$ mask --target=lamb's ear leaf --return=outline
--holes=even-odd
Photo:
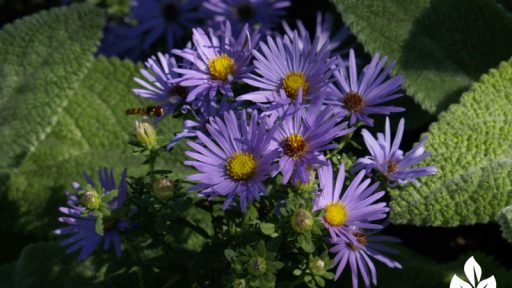
[[[445,112],[440,115],[437,122],[432,124],[424,137],[428,137],[425,147],[427,151],[432,151],[432,155],[420,164],[423,166],[433,165],[439,170],[436,175],[419,178],[420,185],[409,185],[390,189],[391,201],[391,221],[395,223],[406,223],[418,225],[451,226],[491,221],[502,208],[512,203],[512,150],[509,145],[512,141],[512,92],[512,61],[506,61],[485,75],[467,92],[463,94],[459,104],[454,104]]]
[[[367,50],[372,53],[378,52],[397,61],[395,72],[405,76],[405,90],[419,102],[423,108],[432,113],[444,111],[450,103],[455,103],[466,89],[484,73],[512,55],[512,17],[503,7],[490,0],[466,0],[462,6],[459,0],[388,0],[384,1],[376,0],[365,1],[363,6],[359,0],[333,0],[345,22]]]
[[[59,117],[53,128],[31,153],[24,158],[15,171],[11,171],[11,177],[7,191],[8,201],[17,207],[19,215],[17,219],[20,228],[27,232],[48,233],[57,223],[58,212],[57,207],[65,204],[64,191],[70,189],[72,181],[83,182],[82,175],[85,170],[90,175],[95,175],[98,168],[107,166],[115,170],[117,184],[124,167],[128,167],[130,175],[144,174],[148,167],[140,164],[144,161],[142,156],[132,155],[132,148],[127,144],[135,130],[134,121],[139,119],[125,115],[125,109],[131,107],[142,107],[152,104],[132,94],[131,90],[134,85],[133,79],[137,74],[140,67],[129,61],[100,57],[95,60],[87,74],[74,89],[66,107],[58,113]],[[183,156],[183,142],[170,153],[164,153],[159,161],[158,166],[165,162],[164,167],[174,170],[180,175],[188,171],[181,166]],[[182,121],[168,116],[165,121],[161,121],[157,127],[157,132],[169,137],[182,128]],[[164,144],[167,139],[160,137]]]
[[[102,11],[90,5],[82,4],[61,8],[56,8],[23,18],[5,26],[0,31],[0,78],[2,82],[0,88],[0,191],[5,190],[11,172],[20,166],[24,159],[30,155],[54,128],[61,113],[68,103],[80,81],[88,72],[94,59],[93,55],[100,40],[105,19]]]
[[[496,219],[496,220],[500,225],[502,232],[502,236],[508,241],[512,244],[512,205],[511,205],[504,208],[497,214]]]

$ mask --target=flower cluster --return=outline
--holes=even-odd
[[[287,34],[267,37],[259,42],[259,31],[255,31],[245,24],[237,35],[230,22],[226,20],[218,31],[209,27],[207,34],[201,27],[193,29],[193,45],[183,50],[173,49],[172,53],[183,58],[183,65],[173,65],[166,86],[171,87],[187,87],[188,93],[181,103],[197,119],[193,126],[185,122],[185,129],[177,138],[189,137],[186,164],[199,172],[186,178],[197,183],[188,190],[209,198],[224,197],[223,209],[238,206],[234,200],[239,199],[239,208],[245,213],[249,204],[268,194],[267,184],[280,174],[282,185],[289,183],[299,185],[312,182],[318,174],[319,185],[315,190],[312,213],[317,213],[327,232],[331,252],[336,254],[333,263],[336,268],[335,279],[339,277],[347,265],[351,268],[354,288],[358,286],[358,274],[362,275],[365,286],[376,283],[376,272],[371,257],[395,269],[401,265],[382,254],[394,250],[382,246],[379,242],[398,242],[396,238],[377,235],[384,227],[389,208],[383,198],[385,194],[379,182],[372,182],[373,169],[379,171],[391,183],[405,184],[417,177],[435,173],[434,167],[408,168],[429,156],[423,147],[425,139],[405,155],[399,148],[405,122],[400,122],[398,135],[391,144],[389,121],[387,119],[385,135],[379,134],[376,141],[366,129],[362,133],[371,155],[358,160],[350,170],[355,176],[342,194],[345,178],[345,165],[340,165],[337,180],[333,182],[333,165],[325,151],[337,152],[360,124],[373,125],[371,114],[391,114],[405,109],[383,104],[402,95],[400,91],[402,78],[388,76],[393,65],[386,66],[386,59],[375,55],[370,63],[358,73],[354,50],[350,50],[348,64],[332,53],[333,45],[321,31],[312,39],[303,27],[296,31],[285,25]],[[163,69],[147,65],[155,76]],[[175,59],[168,55],[160,59]],[[296,231],[307,231],[300,226]],[[176,109],[167,109],[171,113]]]
[[[140,21],[141,32],[146,31],[144,43],[150,43],[164,32],[170,44],[189,27],[192,41],[184,48],[171,50],[149,58],[136,81],[139,87],[132,90],[136,95],[153,101],[154,105],[141,111],[147,116],[153,116],[156,124],[169,115],[185,118],[182,129],[167,145],[167,151],[174,152],[176,145],[186,138],[185,165],[195,170],[185,178],[191,183],[187,191],[208,203],[218,203],[220,216],[234,211],[245,213],[244,221],[266,211],[272,215],[269,219],[288,217],[290,239],[300,242],[300,248],[308,254],[303,266],[310,286],[328,279],[338,279],[346,268],[350,266],[353,287],[357,287],[361,276],[365,287],[377,284],[377,275],[373,260],[379,261],[392,268],[401,268],[400,264],[383,254],[393,254],[395,250],[383,246],[383,242],[400,242],[395,237],[379,235],[387,224],[386,219],[390,210],[385,196],[387,188],[398,185],[418,184],[416,178],[436,173],[435,167],[417,167],[419,163],[430,155],[424,147],[427,139],[421,140],[412,150],[405,152],[400,148],[405,122],[401,120],[393,141],[390,120],[386,116],[385,133],[378,133],[376,138],[366,129],[359,130],[360,126],[374,127],[373,115],[403,112],[403,108],[388,103],[401,96],[402,76],[390,76],[394,63],[387,65],[387,58],[376,54],[366,66],[359,67],[354,49],[336,51],[349,32],[344,28],[330,38],[331,19],[318,13],[316,34],[312,38],[301,22],[297,22],[297,31],[284,22],[285,35],[268,32],[290,2],[281,0],[205,1],[202,10],[195,1],[146,1],[149,8],[143,13],[135,5],[133,13]],[[59,219],[71,226],[57,230],[57,234],[74,233],[63,244],[75,243],[67,251],[82,249],[79,259],[84,259],[103,241],[106,249],[112,241],[119,256],[120,250],[119,232],[129,228],[128,220],[111,211],[118,210],[126,196],[126,171],[116,194],[112,175],[105,172],[100,174],[101,185],[100,194],[87,176],[90,185],[85,190],[77,186],[78,194],[68,193],[70,208],[60,208],[67,216]],[[276,259],[280,255],[260,242],[256,245],[224,250],[236,274],[232,282],[238,284],[253,281],[259,285],[275,280],[275,272],[284,265]],[[146,176],[152,183],[143,182],[140,187],[153,187],[155,197],[163,202],[172,202],[179,189],[166,178],[156,180],[154,167],[157,155],[165,149],[157,143],[156,131],[149,123],[138,123],[136,135],[142,150],[147,152],[150,171]],[[351,138],[355,133],[361,133],[370,155],[353,160],[350,168],[338,156],[344,154],[346,147],[358,147]],[[215,24],[206,28],[194,27],[193,9],[216,12]],[[258,220],[250,223],[272,237],[278,237],[274,225]],[[318,244],[310,241],[317,233],[324,239],[324,256],[312,254]],[[231,229],[234,222],[218,230],[238,235],[237,229]],[[172,22],[168,31],[163,31],[162,21]],[[155,210],[165,206],[159,204],[145,206]],[[160,30],[149,31],[155,24]],[[164,9],[157,15],[150,11]],[[228,236],[224,235],[217,240],[224,241]],[[348,51],[348,60],[341,57]],[[328,260],[328,252],[335,256]],[[332,267],[335,273],[327,272]]]

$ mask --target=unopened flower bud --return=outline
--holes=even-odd
[[[151,124],[144,122],[138,122],[137,120],[136,125],[136,137],[139,143],[140,144],[148,149],[153,149],[156,145],[156,132],[154,128]]]
[[[173,190],[173,185],[172,181],[167,178],[163,178],[153,183],[153,193],[155,197],[159,199],[164,201],[169,200],[172,196],[174,191]]]
[[[91,210],[98,209],[100,205],[101,201],[100,195],[94,190],[92,189],[82,194],[81,199],[81,203],[87,208]]]
[[[309,265],[309,267],[313,274],[316,275],[320,276],[324,274],[326,271],[326,265],[324,261],[321,258],[317,257],[312,257],[314,258],[310,258]]]
[[[309,179],[310,180],[306,183],[304,183],[299,180],[295,185],[299,190],[300,191],[305,193],[313,191],[315,187],[315,170],[312,170],[314,169],[308,167]]]
[[[246,285],[246,281],[243,279],[235,279],[233,282],[233,288],[244,288],[248,287]]]
[[[251,258],[249,261],[248,266],[248,270],[250,274],[257,275],[261,275],[265,273],[266,269],[267,268],[265,259],[264,259],[260,257],[255,257],[257,258]]]
[[[292,228],[296,231],[300,233],[303,233],[309,231],[313,228],[314,223],[314,219],[311,213],[308,211],[304,209],[300,209],[296,211],[295,211],[291,218],[291,222]]]

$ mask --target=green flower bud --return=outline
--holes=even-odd
[[[136,137],[139,143],[140,144],[148,149],[153,149],[156,145],[156,132],[152,125],[148,123],[144,122],[138,122],[137,120],[136,125]]]
[[[321,258],[317,257],[312,257],[314,258],[310,258],[309,263],[309,267],[313,274],[316,275],[320,276],[323,275],[326,271],[325,263]]]
[[[172,181],[167,178],[163,178],[153,183],[153,193],[155,197],[163,201],[167,201],[168,200],[172,197],[174,190]]]
[[[235,279],[233,282],[233,288],[243,288],[247,287],[246,284],[246,283],[245,279]]]
[[[315,187],[315,170],[312,169],[308,167],[309,175],[309,181],[306,183],[299,181],[295,184],[298,190],[305,193],[313,191]]]
[[[87,208],[91,210],[93,210],[98,209],[101,203],[101,199],[99,194],[95,191],[95,190],[91,189],[81,195],[81,203]]]
[[[313,228],[314,223],[314,219],[311,213],[308,211],[304,209],[300,209],[296,211],[295,211],[291,218],[291,222],[292,228],[296,231],[300,233],[303,233],[309,231]]]
[[[249,261],[248,266],[248,270],[250,274],[257,275],[261,275],[265,273],[266,269],[267,268],[265,259],[260,257],[255,257],[257,258],[251,258]]]

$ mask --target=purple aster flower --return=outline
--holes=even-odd
[[[286,113],[284,113],[283,118],[276,131],[273,138],[273,142],[271,147],[277,146],[282,154],[279,160],[279,168],[283,175],[283,184],[287,183],[294,174],[293,182],[309,183],[310,170],[318,168],[328,164],[322,152],[328,150],[338,147],[338,145],[330,142],[336,138],[349,133],[354,129],[345,129],[348,122],[339,123],[343,116],[339,114],[335,110],[328,107],[323,107],[319,104],[308,106],[309,110],[304,106],[291,105]]]
[[[251,34],[247,25],[242,30],[236,40],[232,35],[231,25],[227,20],[224,27],[220,32],[208,28],[209,34],[208,35],[200,28],[193,29],[193,42],[196,49],[172,50],[174,54],[178,55],[191,62],[193,66],[188,68],[176,68],[173,70],[183,75],[178,80],[181,85],[195,88],[188,94],[187,101],[192,101],[198,97],[207,94],[214,99],[218,89],[223,94],[233,98],[234,96],[231,85],[235,81],[240,81],[246,74],[252,70],[250,63],[252,56],[251,52],[257,45],[259,38],[259,33],[255,32]]]
[[[167,149],[169,150],[181,140],[185,138],[196,137],[196,133],[200,131],[208,136],[208,132],[206,126],[212,117],[220,117],[226,112],[233,110],[234,111],[238,105],[238,103],[230,103],[223,97],[219,103],[211,100],[208,95],[204,95],[191,105],[187,105],[183,106],[182,112],[191,111],[195,119],[193,120],[184,120],[184,127],[183,131],[178,133],[172,141],[168,144]]]
[[[316,20],[315,37],[319,37],[319,47],[327,45],[329,50],[332,51],[339,47],[351,34],[350,30],[345,26],[342,27],[331,36],[331,31],[333,31],[333,23],[334,21],[333,16],[327,13],[323,14],[319,11],[317,14]],[[296,23],[297,29],[300,36],[299,40],[300,39],[305,37],[308,32],[305,26],[301,20],[297,20]],[[282,24],[287,36],[293,39],[293,31],[286,21],[282,20]],[[342,54],[346,53],[349,49],[339,52]]]
[[[396,243],[401,241],[397,238],[389,236],[377,235],[378,231],[373,231],[369,233],[362,230],[353,229],[348,233],[349,239],[347,240],[339,238],[337,240],[329,239],[333,246],[329,251],[336,254],[333,263],[333,267],[337,266],[335,278],[337,280],[348,264],[350,266],[352,277],[352,284],[353,288],[358,288],[359,273],[362,276],[365,287],[370,287],[372,283],[377,286],[377,275],[376,268],[373,263],[371,257],[377,260],[392,268],[402,268],[401,264],[386,256],[382,253],[397,254],[397,250],[383,246],[381,242],[389,242]]]
[[[259,27],[261,32],[265,32],[276,24],[286,13],[284,8],[285,8],[291,5],[291,1],[281,0],[208,0],[202,5],[215,14],[214,20],[218,22],[223,22],[227,20],[230,20],[234,27],[232,28],[236,31],[240,31],[243,26],[248,23],[253,27]]]
[[[327,165],[320,168],[318,174],[320,185],[320,193],[314,201],[313,211],[324,209],[325,213],[321,220],[329,231],[330,235],[335,241],[339,238],[348,239],[348,231],[353,227],[364,229],[382,229],[382,225],[370,222],[384,219],[389,209],[385,202],[375,202],[385,195],[384,191],[375,192],[379,185],[378,181],[370,186],[371,179],[364,179],[365,174],[362,170],[354,179],[342,195],[341,194],[345,178],[345,167],[343,163],[340,167],[336,181],[333,187],[333,169],[329,160]]]
[[[210,137],[201,132],[197,132],[197,136],[203,145],[191,141],[187,144],[195,150],[186,152],[186,154],[195,160],[185,161],[186,165],[192,166],[200,172],[189,176],[186,179],[200,182],[189,190],[202,190],[198,195],[213,198],[219,196],[226,196],[223,208],[226,209],[232,202],[236,195],[239,195],[241,210],[245,212],[247,204],[259,199],[261,194],[267,194],[267,190],[263,184],[264,180],[276,171],[272,163],[277,157],[279,152],[275,150],[270,150],[269,146],[273,131],[268,131],[258,123],[259,119],[255,111],[248,122],[246,113],[242,111],[238,118],[235,112],[231,111],[224,114],[223,119],[217,117],[213,118],[207,126]]]
[[[145,64],[148,69],[141,69],[140,72],[146,80],[139,78],[134,78],[135,81],[140,84],[144,88],[137,88],[132,91],[137,95],[149,99],[158,103],[158,107],[163,111],[163,115],[156,115],[155,120],[158,121],[164,117],[171,114],[182,104],[188,93],[188,89],[176,83],[172,80],[178,78],[178,74],[171,69],[178,67],[175,59],[167,54],[158,53],[158,58],[153,56],[147,60]]]
[[[380,59],[379,54],[375,54],[371,62],[366,66],[358,77],[357,73],[356,58],[353,50],[351,48],[349,56],[348,72],[345,64],[340,60],[340,64],[334,73],[335,82],[330,87],[331,92],[325,102],[332,104],[340,105],[350,113],[350,125],[354,125],[359,120],[363,121],[366,125],[373,126],[373,120],[366,115],[371,114],[383,114],[387,115],[393,112],[401,112],[405,110],[401,107],[389,106],[380,106],[383,103],[402,96],[400,90],[403,80],[402,76],[397,76],[387,79],[394,63],[383,69],[388,57]]]
[[[261,90],[238,96],[236,100],[249,100],[262,105],[268,110],[285,107],[300,97],[306,102],[315,102],[325,90],[330,81],[331,71],[330,67],[336,59],[330,59],[328,46],[319,44],[320,39],[316,37],[312,44],[307,33],[301,38],[296,30],[291,38],[285,34],[284,38],[278,37],[274,39],[267,37],[267,43],[260,44],[260,51],[254,51],[255,60],[254,62],[256,74],[251,74],[243,81]]]
[[[352,172],[356,172],[360,170],[365,170],[369,175],[375,169],[383,174],[389,180],[403,184],[409,181],[417,183],[415,178],[423,176],[430,175],[437,173],[437,169],[433,166],[410,168],[430,156],[432,152],[425,152],[424,145],[428,138],[422,139],[413,149],[406,153],[399,149],[404,129],[404,118],[400,120],[396,136],[392,142],[389,118],[386,118],[385,134],[378,133],[376,139],[364,128],[362,132],[365,143],[371,155],[358,159],[352,168]]]
[[[70,234],[68,238],[60,242],[60,244],[68,247],[65,253],[71,253],[77,250],[82,249],[76,261],[81,261],[91,255],[97,247],[103,242],[103,247],[106,251],[113,244],[116,255],[120,258],[121,252],[121,241],[119,233],[130,228],[128,219],[110,216],[103,219],[103,235],[98,234],[96,228],[97,219],[92,212],[86,212],[86,208],[82,206],[84,200],[79,197],[77,193],[66,192],[68,199],[67,203],[69,207],[60,207],[59,210],[66,215],[58,219],[59,221],[68,225],[68,226],[55,230],[55,234],[61,235]],[[84,175],[86,180],[92,189],[97,190],[101,190],[100,195],[106,195],[113,190],[118,189],[118,195],[108,202],[108,208],[112,211],[121,207],[126,199],[127,192],[126,169],[123,172],[119,185],[116,187],[113,171],[105,168],[99,170],[100,187],[96,187],[96,185],[87,174]],[[72,187],[78,192],[84,192],[84,190],[79,184],[75,182]],[[83,198],[89,196],[89,193],[97,193],[94,191],[85,191]]]
[[[130,14],[136,21],[138,25],[134,26],[128,24],[111,26],[106,31],[105,41],[101,51],[108,55],[126,55],[135,60],[141,53],[146,52],[161,38],[165,38],[165,42],[168,49],[174,48],[176,42],[186,35],[191,28],[198,26],[201,20],[206,16],[200,9],[203,1],[199,0],[134,0],[131,9]]]

